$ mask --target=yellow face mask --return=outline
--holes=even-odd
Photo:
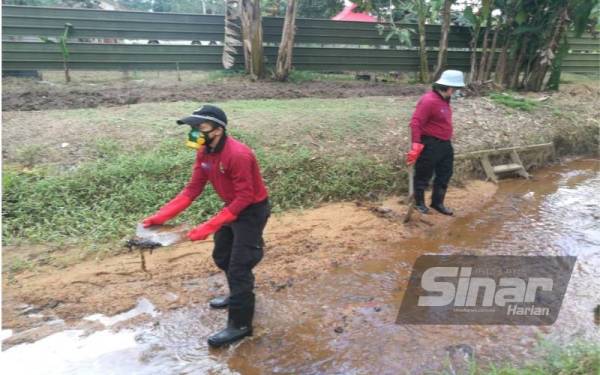
[[[204,135],[200,130],[192,128],[188,134],[188,138],[186,142],[186,146],[196,150],[200,149],[206,142]]]

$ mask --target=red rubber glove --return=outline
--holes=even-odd
[[[233,215],[229,209],[226,207],[217,214],[217,215],[188,232],[188,238],[193,241],[200,240],[204,240],[211,234],[216,232],[224,225],[234,221],[237,219],[237,216]]]
[[[412,147],[410,151],[406,154],[406,164],[410,166],[411,165],[412,165],[416,162],[424,148],[424,145],[420,143],[412,143]]]
[[[148,218],[144,219],[142,223],[144,227],[148,227],[154,225],[161,225],[172,218],[176,216],[187,208],[193,202],[190,198],[184,195],[178,195],[173,199],[166,204],[156,213]]]

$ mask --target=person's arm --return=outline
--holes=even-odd
[[[418,103],[414,112],[410,123],[411,133],[411,148],[406,157],[406,161],[407,165],[411,165],[415,163],[425,146],[421,143],[422,129],[429,119],[431,111],[429,100],[422,98]]]
[[[252,203],[253,199],[253,186],[252,182],[253,176],[252,172],[255,167],[254,158],[251,154],[244,154],[236,156],[232,161],[230,167],[235,197],[232,202],[212,218],[190,231],[187,236],[192,240],[204,240],[211,234],[216,232],[224,225],[236,220],[241,211],[242,211]]]
[[[253,173],[254,170],[257,166],[253,154],[242,154],[232,160],[231,169],[231,176],[233,184],[234,194],[234,199],[227,207],[231,213],[237,216],[248,206],[253,203],[254,194]]]
[[[431,102],[423,97],[417,104],[417,105],[410,122],[410,126],[412,133],[412,143],[422,143],[421,141],[422,129],[429,119],[431,114]]]
[[[196,197],[201,194],[206,183],[208,177],[201,167],[201,155],[202,150],[199,150],[195,162],[190,180],[184,189],[173,199],[163,206],[153,215],[143,220],[142,223],[145,228],[153,225],[161,225],[173,218],[188,208]]]
[[[198,149],[196,160],[192,170],[192,174],[189,181],[180,194],[188,197],[192,201],[196,199],[203,191],[208,179],[208,175],[202,168],[202,157],[204,151],[202,147],[199,151]]]

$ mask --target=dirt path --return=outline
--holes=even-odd
[[[188,243],[157,251],[145,257],[149,274],[141,272],[139,255],[134,253],[115,256],[99,261],[86,261],[64,269],[44,266],[17,275],[12,279],[3,278],[3,328],[13,329],[16,333],[41,325],[47,320],[57,318],[70,322],[94,313],[112,315],[131,309],[140,297],[145,297],[163,311],[206,301],[212,296],[227,291],[219,271],[211,260],[211,242],[199,243]],[[495,193],[496,185],[474,180],[462,188],[454,188],[448,193],[448,205],[458,210],[457,218],[449,218],[439,214],[423,216],[415,215],[412,222],[406,225],[401,222],[406,207],[398,203],[398,198],[391,198],[379,203],[342,203],[330,204],[314,209],[277,215],[271,219],[266,230],[266,255],[255,271],[258,291],[278,291],[293,287],[296,280],[311,280],[323,273],[345,265],[377,255],[374,251],[378,244],[401,241],[414,236],[436,236],[442,233],[449,222],[483,206]],[[4,342],[5,347],[36,339],[53,332],[51,328],[41,331],[33,330],[31,334],[16,334]]]

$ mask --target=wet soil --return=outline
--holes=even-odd
[[[153,253],[147,280],[140,276],[135,259],[123,256],[96,263],[81,264],[63,271],[46,268],[41,275],[19,275],[17,292],[12,294],[7,310],[21,311],[22,318],[9,320],[16,325],[19,319],[51,321],[37,328],[21,331],[32,324],[24,324],[4,342],[6,346],[34,340],[57,331],[46,344],[16,346],[1,354],[10,364],[35,353],[49,363],[55,358],[45,358],[52,341],[76,348],[64,360],[54,361],[75,371],[90,369],[89,373],[142,374],[168,373],[255,374],[271,373],[326,374],[414,374],[437,373],[469,374],[472,360],[479,365],[507,363],[517,367],[544,354],[538,342],[566,345],[575,342],[600,340],[594,317],[599,301],[600,199],[600,159],[581,159],[536,171],[532,179],[502,180],[499,186],[476,182],[452,191],[448,202],[461,213],[455,218],[432,215],[418,217],[406,227],[397,221],[404,207],[392,199],[377,203],[342,203],[280,216],[271,222],[267,230],[268,254],[257,270],[257,308],[253,336],[225,349],[209,349],[205,337],[225,325],[226,313],[209,309],[205,300],[224,291],[224,278],[210,266],[209,245],[184,245]],[[398,310],[414,261],[422,254],[522,255],[569,255],[578,257],[557,321],[549,326],[471,325],[396,325]],[[99,339],[126,343],[94,356]],[[81,321],[76,317],[85,311],[114,313],[135,308],[114,317],[94,316]],[[83,289],[83,280],[97,283],[95,288]],[[122,319],[136,311],[144,313],[128,321]],[[56,298],[50,301],[41,299],[42,293]],[[77,295],[80,301],[68,300],[69,295]],[[93,310],[80,307],[87,303]],[[26,299],[31,293],[37,300]]]
[[[72,322],[92,313],[112,315],[131,309],[140,297],[148,298],[161,312],[204,302],[213,296],[226,292],[227,288],[223,277],[211,259],[211,241],[196,243],[184,243],[157,250],[145,257],[147,272],[142,272],[139,253],[132,252],[99,261],[86,261],[64,269],[47,266],[40,266],[31,271],[22,272],[9,279],[6,272],[3,276],[3,328],[13,329],[17,333],[42,324],[50,318]],[[449,223],[477,210],[493,196],[497,186],[481,181],[472,181],[463,188],[454,188],[449,191],[447,201],[459,214],[453,218],[438,214],[424,215],[414,214],[410,224],[401,224],[406,208],[396,196],[381,202],[352,202],[328,204],[319,208],[276,215],[269,221],[265,234],[266,246],[264,258],[255,270],[258,293],[281,293],[294,287],[297,282],[314,280],[339,268],[380,256],[380,247],[416,236],[443,236]],[[32,337],[15,335],[3,343],[6,347],[40,337],[38,332]],[[4,261],[10,261],[11,256],[22,255],[22,249],[16,254],[9,248],[4,248]],[[32,305],[39,318],[30,318]]]

